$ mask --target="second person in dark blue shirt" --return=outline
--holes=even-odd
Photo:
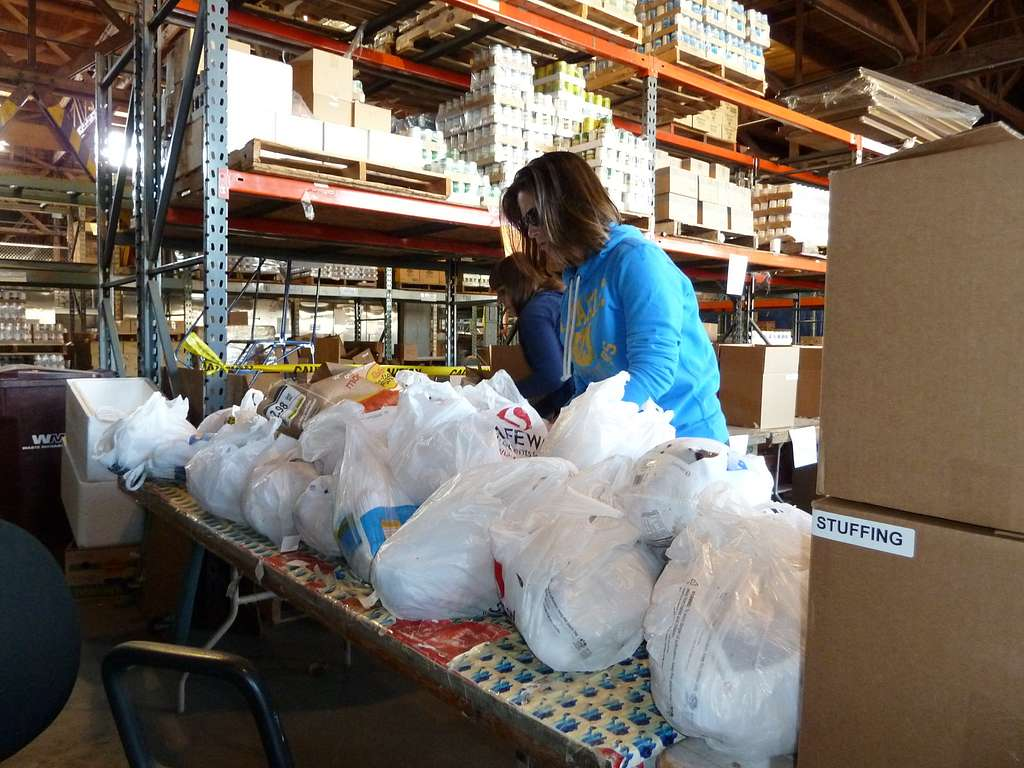
[[[572,396],[572,381],[562,382],[563,347],[560,332],[560,321],[563,287],[561,281],[555,276],[540,278],[529,276],[519,269],[514,257],[508,257],[496,264],[491,273],[490,286],[496,292],[498,299],[517,319],[516,334],[532,373],[526,378],[515,382],[521,394],[531,402],[544,419],[553,419]]]

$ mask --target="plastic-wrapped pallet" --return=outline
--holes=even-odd
[[[655,587],[644,624],[652,678],[652,693],[660,712],[683,734],[705,738],[712,748],[751,760],[789,754],[795,750],[798,725],[810,538],[809,515],[792,506],[777,504],[752,508],[734,505],[718,510],[703,510],[667,550],[669,561]]]

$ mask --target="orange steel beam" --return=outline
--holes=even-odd
[[[755,298],[754,303],[754,310],[787,309],[819,309],[824,307],[824,297],[818,296],[810,296],[797,299],[789,298]],[[731,300],[725,300],[712,300],[699,302],[699,309],[703,312],[733,312],[736,304]]]
[[[752,167],[756,166],[767,173],[786,176],[792,179],[828,188],[829,178],[806,171],[801,171],[795,168],[719,146],[702,142],[698,140],[676,134],[669,131],[658,130],[655,137],[658,142],[680,148],[695,153],[736,164]],[[614,116],[613,122],[616,127],[641,136],[644,130],[640,124]]]
[[[751,267],[798,270],[811,273],[822,274],[826,272],[826,261],[803,256],[793,256],[739,246],[695,239],[658,236],[654,241],[669,254],[676,253],[698,258],[723,261],[727,262],[733,256],[746,256]]]
[[[263,174],[233,170],[226,170],[230,192],[297,202],[304,201],[314,205],[324,205],[399,215],[444,222],[459,225],[498,229],[499,217],[485,209],[438,201],[340,186],[334,187],[312,182]]]
[[[351,47],[348,43],[299,27],[236,10],[228,10],[229,28],[293,42],[313,48],[343,55],[347,55]],[[470,83],[468,75],[404,59],[398,56],[360,46],[352,55],[354,59],[376,67],[426,79],[461,90],[468,90]],[[198,0],[180,0],[178,10],[194,16],[198,11]]]
[[[642,75],[652,74],[671,82],[688,86],[699,92],[751,109],[760,114],[844,143],[854,149],[861,148],[884,155],[896,151],[883,144],[862,137],[812,117],[790,110],[780,105],[687,68],[628,49],[510,4],[504,0],[445,0],[450,5],[457,6],[512,27],[571,45],[593,55],[633,67]]]

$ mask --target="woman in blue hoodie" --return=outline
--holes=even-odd
[[[540,273],[562,271],[565,292],[562,307],[562,326],[564,337],[563,380],[572,379],[575,394],[582,393],[590,382],[601,381],[625,370],[631,374],[624,399],[641,405],[649,399],[673,413],[677,436],[709,437],[727,443],[728,433],[718,397],[719,375],[715,354],[700,319],[698,305],[692,284],[661,248],[644,237],[637,228],[625,225],[595,173],[580,156],[565,151],[543,154],[518,171],[502,199],[502,214],[533,249],[530,255]]]

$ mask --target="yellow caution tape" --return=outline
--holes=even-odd
[[[199,358],[202,370],[208,375],[224,372],[241,371],[287,373],[313,373],[321,368],[321,363],[298,363],[229,365],[223,362],[219,357],[198,335],[192,332],[185,339],[182,345],[183,349]],[[433,377],[442,377],[454,375],[466,375],[466,366],[425,366],[384,364],[374,366],[379,370],[368,375],[369,380],[385,388],[391,388],[396,385],[393,379],[389,380],[393,373],[400,370],[411,370]],[[361,367],[358,363],[352,367]]]

